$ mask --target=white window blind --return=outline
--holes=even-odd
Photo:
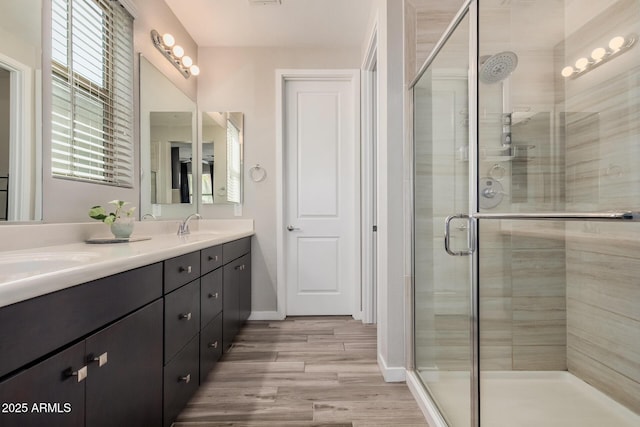
[[[115,0],[52,0],[52,176],[127,187],[133,187],[133,17]]]
[[[231,120],[227,120],[227,201],[235,203],[240,203],[241,183],[241,174],[240,170],[241,164],[241,158],[240,133],[238,128],[233,124]]]

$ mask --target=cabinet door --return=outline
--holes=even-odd
[[[4,427],[80,426],[84,425],[85,412],[84,402],[86,378],[70,375],[85,366],[85,342],[81,342],[0,383],[0,424]]]
[[[237,260],[224,266],[223,275],[223,351],[228,351],[238,330],[239,314],[239,291],[238,287],[239,273],[239,268],[240,264]]]
[[[241,267],[239,274],[239,326],[243,325],[251,314],[251,306],[252,302],[251,295],[251,254],[247,254],[239,259]]]
[[[90,337],[86,341],[86,352],[89,369],[86,385],[86,427],[107,426],[159,426],[162,421],[162,381],[163,369],[162,352],[163,348],[162,333],[163,303],[158,300]]]

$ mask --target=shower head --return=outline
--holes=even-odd
[[[504,51],[491,56],[484,56],[480,58],[479,78],[481,82],[490,84],[500,82],[509,76],[515,69],[518,63],[518,58],[515,53],[508,51]]]

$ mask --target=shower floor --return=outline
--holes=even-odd
[[[489,427],[604,427],[640,427],[640,415],[634,413],[593,387],[568,372],[499,371],[481,373],[481,401],[482,425]],[[437,397],[438,404],[445,413],[451,427],[468,427],[468,411],[460,411],[460,404],[467,405],[469,389],[469,374],[460,372],[434,372],[422,371],[421,376],[426,380],[433,395]]]

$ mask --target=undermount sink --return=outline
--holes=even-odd
[[[95,260],[99,258],[100,254],[96,253],[79,251],[80,252],[42,252],[18,254],[0,255],[0,277],[7,279],[18,279],[23,277],[76,267]]]
[[[195,232],[191,232],[190,234],[186,234],[181,236],[180,237],[188,241],[195,241],[212,239],[218,237],[222,234],[221,232],[211,231],[197,231]]]

